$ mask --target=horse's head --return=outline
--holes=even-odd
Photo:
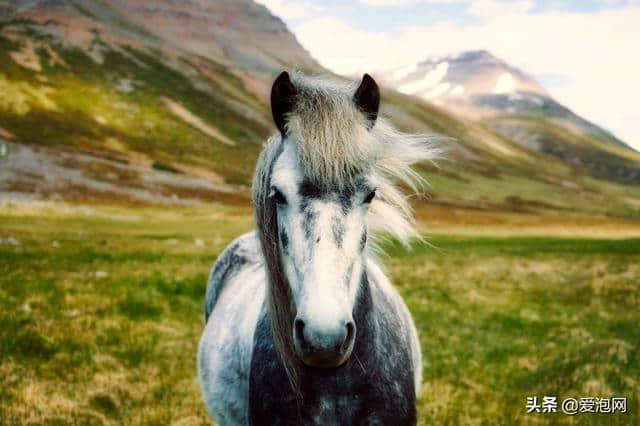
[[[354,306],[362,277],[367,236],[367,214],[371,203],[375,196],[377,183],[367,164],[349,164],[347,170],[334,169],[335,163],[342,164],[345,158],[317,156],[317,149],[334,149],[335,155],[345,155],[333,139],[334,135],[315,135],[314,140],[298,140],[307,136],[294,131],[287,134],[287,115],[299,108],[328,107],[324,105],[304,105],[304,99],[295,100],[299,90],[292,85],[287,74],[283,73],[276,81],[272,90],[272,107],[274,118],[285,139],[282,152],[274,162],[268,195],[276,205],[278,242],[283,270],[290,287],[292,300],[296,314],[291,332],[297,357],[305,364],[316,367],[335,367],[347,360],[353,349],[357,331],[353,316]],[[367,74],[351,100],[362,116],[349,125],[361,125],[363,129],[345,129],[345,134],[357,130],[367,131],[367,127],[373,126],[378,111],[379,97],[378,86]],[[321,123],[305,122],[297,125],[316,127]],[[313,143],[323,144],[310,151],[304,148]],[[329,160],[332,164],[318,164]]]
[[[294,75],[293,81],[285,71],[276,80],[270,93],[273,117],[280,134],[272,138],[262,154],[255,175],[253,193],[258,229],[269,277],[269,310],[274,340],[287,368],[291,369],[297,360],[312,367],[338,367],[350,358],[360,325],[353,321],[365,272],[369,228],[376,225],[402,238],[411,235],[409,208],[403,196],[392,184],[392,178],[399,178],[410,184],[415,177],[410,168],[411,163],[432,157],[433,152],[425,137],[413,137],[399,133],[378,117],[380,94],[375,81],[367,74],[357,86]]]
[[[376,189],[376,181],[364,173],[356,182],[343,188],[314,182],[304,175],[298,164],[294,150],[288,145],[274,164],[270,193],[276,204],[278,234],[277,238],[284,272],[289,284],[296,314],[292,331],[297,356],[307,365],[318,367],[335,367],[344,362],[351,353],[356,335],[356,325],[353,318],[353,311],[364,266],[364,251],[367,240],[366,216]]]

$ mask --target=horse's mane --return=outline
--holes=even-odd
[[[367,226],[370,231],[387,233],[406,243],[416,235],[410,205],[397,183],[401,183],[415,191],[424,181],[411,165],[434,158],[439,154],[434,136],[404,133],[395,129],[382,117],[378,117],[373,127],[368,129],[367,119],[352,100],[357,85],[326,77],[309,77],[294,71],[292,81],[297,93],[292,111],[287,118],[287,134],[285,139],[279,134],[271,137],[259,157],[253,183],[253,200],[258,231],[262,246],[269,280],[268,307],[273,339],[294,389],[298,389],[297,373],[298,363],[295,357],[292,336],[292,328],[295,312],[288,284],[282,268],[278,243],[278,234],[275,202],[269,197],[272,166],[282,149],[284,140],[291,140],[296,148],[298,159],[307,177],[322,185],[345,185],[357,173],[369,170],[376,175],[378,183],[375,198],[371,205]]]

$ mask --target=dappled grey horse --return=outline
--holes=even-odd
[[[410,168],[413,163],[433,158],[435,151],[427,136],[402,134],[377,115],[381,96],[374,80],[366,73],[359,85],[283,71],[272,86],[271,107],[278,134],[270,138],[258,160],[253,185],[253,200],[257,230],[239,237],[220,256],[212,269],[206,293],[205,310],[206,325],[198,351],[198,373],[206,405],[219,425],[354,425],[403,425],[416,423],[416,397],[421,383],[421,355],[417,333],[409,311],[375,257],[375,235],[382,231],[407,242],[414,234],[410,207],[396,183],[414,188],[420,177]]]

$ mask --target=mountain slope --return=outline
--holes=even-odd
[[[491,94],[500,95],[517,93],[535,95],[541,97],[549,97],[548,93],[531,77],[485,51],[470,51],[457,54],[431,58],[417,64],[402,67],[381,75],[382,80],[402,93],[418,96],[428,101],[462,111],[466,107],[465,112],[480,115],[489,113],[483,110],[483,103],[477,103],[479,99]]]
[[[241,160],[252,157],[271,130],[270,115],[263,102],[273,73],[305,58],[309,67],[315,64],[298,44],[279,19],[272,16],[264,7],[248,2],[228,1],[215,3],[213,16],[221,16],[222,25],[210,24],[227,37],[223,41],[214,35],[200,34],[204,40],[211,36],[210,50],[205,52],[190,51],[184,46],[193,46],[190,40],[179,40],[170,34],[154,33],[123,16],[142,17],[144,13],[155,14],[174,23],[174,28],[195,28],[184,21],[180,7],[173,6],[174,14],[170,14],[169,2],[164,8],[148,7],[134,2],[48,0],[44,1],[22,1],[3,7],[5,19],[0,25],[0,80],[2,112],[0,122],[3,133],[18,141],[49,145],[71,145],[77,149],[108,151],[127,161],[194,166],[213,170],[230,183],[245,183],[250,180],[253,164]],[[257,40],[269,40],[275,47],[258,50],[255,45],[234,37],[245,30],[237,22],[254,27],[251,35]],[[249,19],[264,23],[261,27],[245,21]],[[225,15],[241,17],[230,22]],[[238,54],[248,63],[237,63]],[[239,46],[230,54],[229,45]],[[227,31],[229,26],[236,27],[237,31]],[[145,21],[152,27],[153,17]],[[160,25],[168,32],[169,25]]]
[[[268,87],[278,71],[297,65],[310,72],[325,72],[297,42],[283,23],[265,8],[247,0],[179,0],[156,2],[113,0],[25,0],[0,3],[0,140],[8,140],[9,156],[3,160],[0,149],[0,190],[4,196],[37,196],[79,200],[128,199],[146,202],[190,202],[209,200],[248,202],[248,188],[259,148],[273,130],[268,103]],[[640,206],[640,189],[626,184],[639,181],[640,158],[605,134],[598,136],[561,116],[570,114],[557,105],[551,115],[546,110],[511,113],[492,100],[492,114],[478,116],[456,112],[392,90],[383,91],[383,112],[405,131],[433,132],[450,137],[442,142],[450,152],[437,168],[427,164],[421,170],[432,183],[431,201],[416,206],[420,209],[438,204],[451,208],[592,214],[636,215]],[[480,92],[488,87],[473,70],[457,73],[458,82]],[[552,101],[542,89],[525,76],[519,86]]]
[[[583,165],[593,175],[630,183],[640,183],[640,174],[637,166],[638,154],[610,133],[577,115],[553,99],[550,94],[529,75],[484,51],[471,51],[429,59],[417,64],[380,74],[381,81],[401,92],[421,98],[454,113],[483,123],[502,136],[515,142],[527,149],[554,156],[566,162]]]
[[[524,115],[541,114],[547,117],[564,120],[582,130],[609,139],[614,143],[621,146],[627,146],[608,132],[578,116],[554,100],[548,92],[531,76],[484,50],[464,52],[427,59],[423,62],[380,74],[381,80],[386,84],[402,93],[416,96],[470,118],[483,118],[501,115]]]

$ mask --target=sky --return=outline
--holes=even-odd
[[[350,75],[396,68],[421,61],[431,56],[470,50],[485,49],[536,78],[557,100],[585,118],[605,128],[636,149],[640,151],[640,0],[352,0],[257,0],[283,19],[302,45],[324,66],[339,74]]]

